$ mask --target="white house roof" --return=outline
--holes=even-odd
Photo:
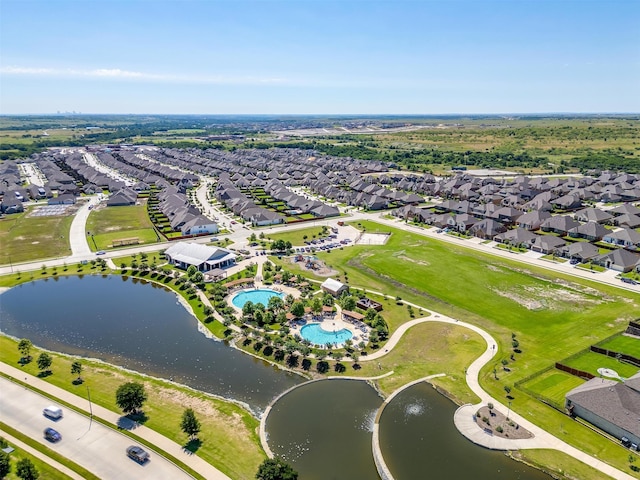
[[[330,291],[337,292],[342,288],[346,286],[342,283],[336,280],[331,278],[327,278],[322,284],[321,287],[322,287]]]
[[[229,250],[219,247],[215,247],[188,242],[180,242],[170,246],[165,252],[165,255],[169,256],[173,259],[180,262],[192,265],[199,265],[211,260],[216,260],[215,264],[228,259],[233,259],[237,256]]]

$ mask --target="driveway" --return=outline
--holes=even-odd
[[[151,459],[145,465],[140,465],[127,457],[125,451],[128,446],[135,443],[129,438],[96,422],[90,422],[89,418],[64,408],[64,417],[57,422],[42,416],[42,410],[45,406],[50,405],[51,401],[4,378],[0,378],[0,417],[3,422],[36,440],[90,471],[102,479],[188,479],[193,478],[162,457],[151,452]],[[43,438],[43,430],[48,427],[52,427],[62,435],[62,440],[57,443],[51,443]]]

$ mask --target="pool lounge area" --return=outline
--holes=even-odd
[[[317,323],[303,325],[300,329],[300,336],[305,339],[318,346],[325,346],[328,344],[332,344],[338,347],[343,345],[348,340],[352,339],[353,334],[348,328],[342,328],[338,330],[326,330],[323,328],[323,324]]]

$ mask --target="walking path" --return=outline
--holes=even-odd
[[[190,453],[178,444],[145,426],[136,426],[134,431],[136,435],[144,439],[154,446],[178,459],[192,469],[209,480],[230,480],[227,476],[199,457]],[[11,366],[5,363],[0,362],[0,372],[26,383],[52,397],[70,404],[87,414],[91,413],[87,400],[46,382],[17,368]],[[92,414],[106,421],[115,429],[122,419],[122,415],[92,403]]]
[[[44,462],[58,471],[66,475],[75,480],[84,480],[84,478],[66,466],[49,457],[45,454],[21,441],[13,436],[1,430],[0,429],[0,434],[11,444],[17,449],[20,449]]]

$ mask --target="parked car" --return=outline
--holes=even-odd
[[[57,420],[61,418],[62,418],[63,414],[62,409],[59,407],[53,405],[49,406],[48,406],[43,409],[43,415],[51,419]]]
[[[149,458],[149,454],[145,450],[138,446],[133,445],[126,448],[126,453],[128,457],[141,464],[146,462]]]
[[[577,258],[573,258],[570,260],[570,264],[573,265],[575,265],[579,263],[579,260]]]
[[[60,433],[54,429],[49,427],[44,430],[44,438],[49,441],[55,443],[61,440],[61,438],[62,438]]]
[[[98,251],[97,250],[96,255],[104,255],[106,252],[102,250]]]
[[[638,282],[630,278],[626,277],[621,277],[621,280],[622,282],[634,285],[638,284]]]

